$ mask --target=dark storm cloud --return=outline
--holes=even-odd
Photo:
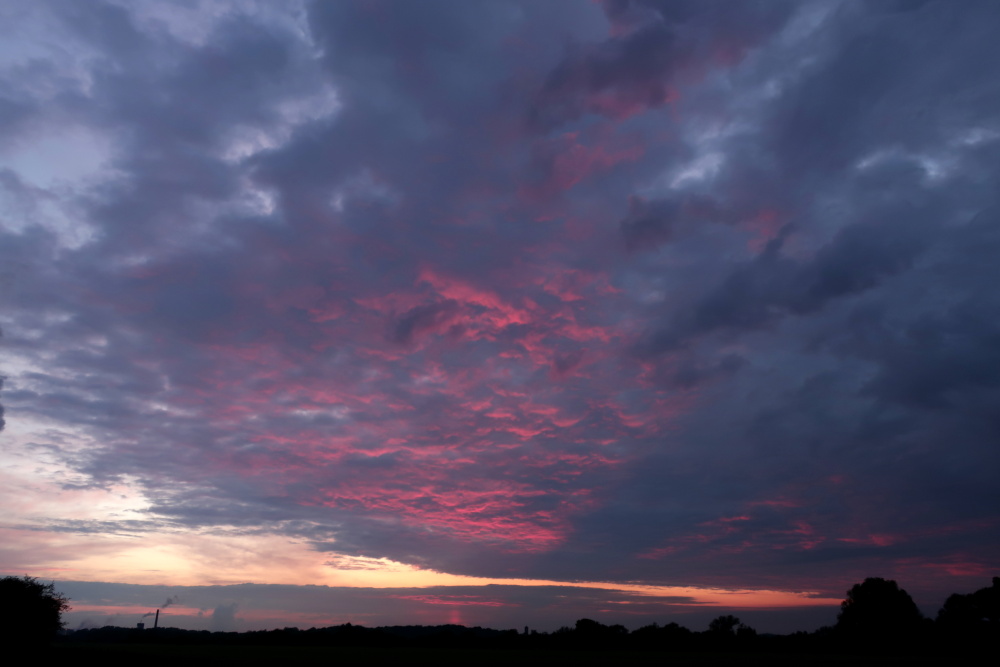
[[[629,203],[629,212],[627,216],[620,224],[622,233],[625,239],[627,248],[631,250],[650,245],[659,245],[670,240],[673,232],[672,227],[679,208],[676,203],[667,201],[646,202],[640,199],[632,199]]]
[[[84,200],[92,221],[99,226],[99,241],[105,255],[150,253],[156,255],[198,244],[206,230],[191,224],[198,216],[194,207],[227,200],[237,193],[239,173],[226,153],[238,152],[280,130],[286,120],[279,104],[299,105],[322,89],[322,81],[306,66],[308,56],[277,29],[237,19],[221,24],[204,46],[184,50],[165,33],[150,34],[139,31],[126,9],[100,6],[91,8],[69,8],[63,17],[79,39],[107,53],[119,67],[100,60],[94,69],[94,91],[80,104],[95,125],[113,136],[118,153],[117,166],[123,177]],[[165,49],[173,57],[157,60]]]
[[[809,261],[801,262],[787,257],[782,251],[784,233],[768,243],[763,252],[743,266],[736,267],[717,288],[708,292],[689,312],[680,314],[677,323],[653,334],[644,351],[648,353],[675,349],[693,338],[718,331],[741,332],[765,327],[777,319],[791,315],[807,315],[820,309],[831,300],[845,297],[874,288],[883,280],[908,268],[917,254],[927,243],[928,232],[920,227],[921,221],[905,215],[911,211],[891,211],[889,220],[876,223],[861,223],[845,227]]]
[[[4,290],[5,406],[32,427],[29,451],[71,471],[58,482],[65,490],[135,484],[150,507],[142,521],[37,519],[39,530],[93,534],[198,529],[301,538],[321,552],[389,558],[442,571],[498,576],[796,587],[841,595],[854,577],[976,570],[995,557],[999,360],[997,353],[998,152],[995,6],[989,3],[400,3],[320,2],[290,22],[279,8],[216,15],[204,33],[185,40],[126,5],[38,5],[80,58],[5,69],[0,111],[10,163],[0,173],[5,223],[0,238]],[[72,184],[42,179],[15,149],[25,137],[59,129],[60,120],[99,139],[101,169]],[[248,606],[221,596],[196,603],[232,625]]]
[[[716,201],[709,197],[698,195],[692,195],[676,199],[670,198],[647,200],[640,197],[630,197],[627,216],[620,222],[620,229],[625,241],[626,249],[631,252],[643,249],[655,248],[674,239],[680,228],[689,231],[692,225],[714,222],[733,224],[734,213],[723,210]]]
[[[773,113],[770,142],[790,175],[806,167],[805,178],[820,177],[844,168],[879,146],[917,151],[953,140],[955,130],[988,122],[1000,99],[1000,91],[982,76],[981,65],[996,56],[996,47],[986,38],[987,26],[997,19],[998,8],[990,2],[973,2],[957,13],[945,2],[904,2],[873,5],[833,4],[832,40],[819,47],[820,58],[806,69],[800,84],[786,89]]]
[[[610,41],[592,53],[570,58],[548,76],[542,92],[542,100],[532,118],[532,123],[545,130],[579,118],[588,108],[591,96],[610,90],[612,94],[609,101],[610,113],[628,114],[631,106],[657,108],[670,99],[669,83],[677,58],[674,32],[666,25],[656,22],[644,26],[628,36]]]
[[[932,310],[914,315],[894,328],[883,313],[860,310],[853,319],[854,328],[848,340],[859,355],[880,360],[880,372],[866,388],[875,395],[917,409],[941,410],[945,409],[976,410],[978,401],[994,391],[1000,376],[1000,368],[993,344],[998,333],[995,320],[989,314],[998,306],[994,291],[989,286],[994,273],[988,258],[998,246],[998,209],[994,206],[980,212],[969,222],[954,230],[942,244],[941,252],[929,268],[934,290],[949,293],[950,299]]]
[[[710,387],[714,407],[733,424],[687,423],[682,441],[701,448],[699,455],[679,444],[644,462],[651,494],[675,498],[676,510],[641,522],[675,537],[681,524],[690,526],[690,536],[666,540],[655,563],[686,567],[683,552],[724,554],[731,551],[750,561],[758,550],[763,562],[788,561],[788,577],[803,569],[790,563],[800,557],[839,561],[828,573],[860,572],[873,558],[947,562],[929,530],[869,509],[868,502],[913,503],[940,519],[991,516],[997,499],[973,468],[996,465],[988,443],[995,421],[980,410],[995,394],[993,354],[983,346],[994,333],[981,315],[990,311],[993,268],[969,257],[973,246],[986,257],[993,242],[993,189],[992,143],[959,138],[996,108],[995,89],[972,63],[993,47],[971,23],[994,10],[984,5],[958,17],[943,3],[898,14],[876,11],[870,24],[840,23],[845,6],[835,6],[831,30],[900,30],[890,35],[871,35],[871,49],[913,49],[914,58],[936,61],[925,70],[901,64],[900,52],[876,66],[900,68],[876,74],[885,118],[915,106],[925,110],[920,125],[904,122],[863,139],[872,109],[851,96],[855,80],[835,68],[864,67],[865,55],[838,42],[826,56],[830,65],[782,90],[779,117],[800,112],[800,95],[810,95],[801,112],[823,114],[824,122],[763,124],[757,142],[741,136],[730,160],[714,178],[727,215],[705,221],[665,198],[632,210],[620,227],[628,248],[666,247],[660,258],[674,258],[670,246],[695,247],[675,233],[679,222],[688,238],[697,223],[710,233],[718,221],[742,229],[740,207],[761,197],[746,198],[745,184],[770,179],[758,159],[778,140],[783,193],[774,203],[800,209],[751,259],[707,265],[703,282],[683,285],[688,294],[671,301],[666,325],[652,330],[641,348],[646,354],[684,353],[710,359],[716,345],[753,345],[758,354],[726,376],[728,385]],[[976,40],[954,58],[916,53],[916,46],[943,16]],[[715,478],[721,506],[770,524],[760,543],[742,520],[711,528],[712,496],[686,480]],[[955,122],[955,107],[944,108],[931,92],[946,76],[960,81],[961,94],[981,101]],[[621,491],[617,499],[588,522],[589,534],[623,525],[633,493]],[[803,482],[833,477],[822,498],[801,499]],[[833,526],[847,515],[879,536],[855,536]],[[601,544],[619,544],[638,532],[626,527],[610,532]],[[835,178],[829,170],[830,151],[812,153],[826,141],[840,160]],[[691,386],[684,371],[662,375],[667,384]],[[688,497],[698,497],[704,512],[685,508]],[[975,542],[983,535],[970,525],[963,530]],[[840,530],[844,546],[834,547],[829,537]],[[950,452],[943,442],[960,443],[961,454]],[[822,88],[823,102],[803,91]],[[798,544],[780,548],[780,535]],[[777,508],[770,516],[759,516],[764,507]],[[841,478],[856,476],[848,490]],[[972,483],[959,491],[959,477]],[[924,159],[918,152],[936,146]]]
[[[740,58],[759,40],[779,29],[790,14],[791,5],[780,3],[740,4],[686,2],[615,2],[603,3],[608,17],[621,33],[597,45],[581,47],[570,52],[564,61],[549,73],[529,118],[532,126],[545,131],[576,120],[587,112],[618,118],[660,107],[678,97],[678,88],[697,80],[715,61]]]

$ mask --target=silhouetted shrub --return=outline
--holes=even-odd
[[[28,576],[20,577],[9,576],[0,579],[0,640],[5,646],[18,645],[44,644],[53,640],[62,627],[61,614],[69,608],[68,599],[55,591],[53,584],[43,584],[36,579]]]

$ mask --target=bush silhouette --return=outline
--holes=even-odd
[[[53,584],[43,584],[36,579],[28,576],[20,577],[8,576],[0,579],[0,640],[5,646],[41,644],[51,641],[62,627],[61,613],[69,609],[68,599],[55,591]]]

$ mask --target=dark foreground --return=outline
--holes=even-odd
[[[729,652],[665,653],[661,651],[543,650],[409,647],[229,646],[94,644],[61,644],[54,647],[54,658],[62,664],[97,663],[103,667],[119,665],[166,665],[179,666],[219,664],[260,665],[290,664],[299,665],[340,663],[349,665],[418,664],[501,666],[538,664],[582,666],[616,664],[721,667],[779,667],[803,665],[937,665],[954,664],[955,657],[903,655],[856,655],[777,654]]]

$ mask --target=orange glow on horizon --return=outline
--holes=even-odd
[[[216,534],[160,536],[161,540],[140,542],[133,539],[107,536],[95,541],[94,536],[71,549],[69,535],[63,534],[58,556],[50,552],[47,563],[37,562],[32,569],[37,576],[79,581],[172,586],[203,586],[251,583],[380,589],[396,588],[427,589],[452,586],[475,587],[502,586],[582,588],[620,592],[651,598],[692,598],[691,602],[667,602],[672,606],[712,606],[746,609],[839,605],[840,598],[818,597],[816,592],[742,588],[736,589],[595,581],[571,581],[544,579],[479,577],[441,572],[383,558],[358,557],[317,553],[306,543],[290,541],[279,536],[253,536]]]

